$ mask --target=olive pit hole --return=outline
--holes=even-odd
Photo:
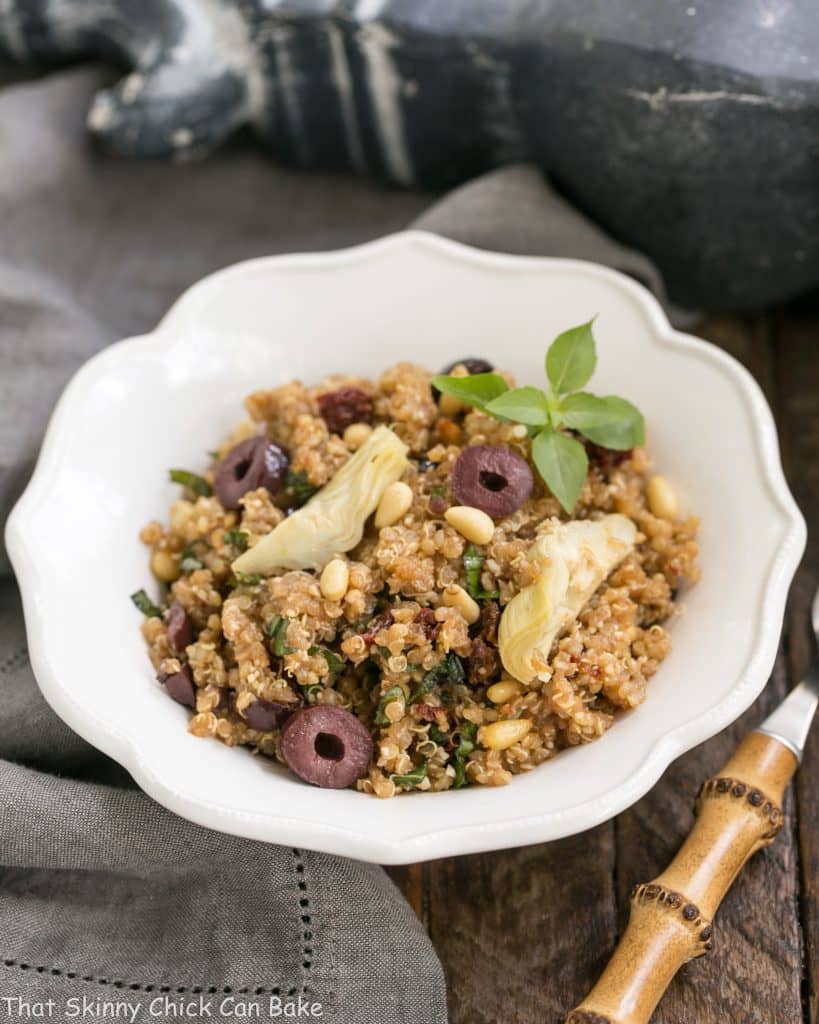
[[[345,749],[342,741],[338,736],[328,733],[320,732],[315,736],[314,747],[315,751],[318,755],[326,760],[340,761],[344,756]]]
[[[479,480],[482,486],[486,489],[493,492],[499,492],[506,488],[508,484],[507,478],[497,473],[488,470],[484,470],[479,473]]]

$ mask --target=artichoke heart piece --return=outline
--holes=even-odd
[[[315,494],[306,504],[276,526],[271,532],[233,562],[233,571],[246,574],[265,574],[277,569],[322,569],[334,555],[351,550],[361,541],[366,520],[375,509],[385,489],[401,477],[407,465],[407,448],[392,430],[385,426],[379,426],[324,487]]]
[[[506,606],[500,620],[498,641],[501,660],[507,672],[522,683],[529,683],[536,677],[549,678],[548,658],[555,639],[571,625],[602,582],[634,548],[637,530],[631,519],[621,514],[610,514],[597,521],[579,520],[555,524],[551,530],[538,538],[527,555],[539,564],[540,571],[538,579],[518,593]]]

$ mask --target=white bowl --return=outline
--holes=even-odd
[[[587,829],[625,809],[649,789],[674,757],[724,728],[751,704],[766,682],[774,660],[788,586],[805,544],[805,525],[783,480],[773,419],[756,382],[733,358],[701,340],[673,331],[653,297],[631,279],[587,262],[499,255],[471,249],[424,233],[405,233],[347,251],[257,259],[214,274],[186,292],[152,334],[118,343],[89,361],[70,382],[53,416],[33,479],[8,520],[7,544],[22,589],[32,664],[47,702],[75,731],[125,766],[148,794],[180,815],[225,832],[386,863],[400,863],[550,840]],[[329,372],[375,373],[405,357],[436,368],[461,355],[482,355],[513,371],[521,382],[542,382],[544,349],[556,333],[595,315],[599,355],[594,390],[624,394],[646,414],[651,454],[691,509],[700,514],[702,582],[685,595],[686,613],[673,624],[674,650],[649,685],[648,700],[593,744],[566,752],[501,789],[481,787],[381,801],[349,791],[320,790],[303,784],[270,761],[186,733],[187,714],[156,686],[128,595],[150,579],[138,529],[151,518],[164,519],[179,489],[167,482],[167,467],[202,468],[208,450],[242,414],[241,400],[248,391],[298,378],[314,382]]]

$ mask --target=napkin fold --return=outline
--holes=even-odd
[[[206,830],[171,814],[140,792],[122,769],[80,739],[52,713],[39,694],[29,663],[19,598],[3,547],[0,563],[0,1020],[22,1019],[24,1005],[44,1004],[54,1020],[101,1017],[104,1004],[118,1009],[117,1019],[139,1022],[174,1018],[172,1005],[192,1008],[191,1020],[234,1020],[236,1004],[259,1004],[259,1019],[318,1019],[346,1024],[438,1024],[446,1021],[445,984],[439,960],[414,914],[380,868],[347,859],[244,840]],[[436,202],[428,195],[385,189],[347,177],[299,173],[277,167],[244,139],[204,163],[175,166],[118,162],[92,151],[83,127],[84,110],[107,73],[91,66],[6,84],[0,90],[0,416],[0,523],[30,474],[50,409],[69,376],[90,355],[118,338],[150,330],[180,292],[204,274],[237,260],[275,252],[336,248],[414,225],[484,247],[592,259],[611,264],[645,281],[664,302],[661,279],[649,261],[609,239],[559,197],[533,168],[513,167],[487,175]],[[79,642],[93,646],[93,622]]]

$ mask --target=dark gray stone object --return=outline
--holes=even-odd
[[[676,302],[717,308],[751,308],[783,299],[819,284],[819,9],[812,0],[414,0],[6,0],[0,7],[0,50],[20,60],[55,62],[97,55],[131,71],[118,85],[97,95],[88,117],[90,131],[120,155],[152,157],[207,153],[245,123],[280,158],[298,166],[348,168],[405,185],[448,187],[493,167],[520,160],[534,160],[573,202],[619,239],[647,254],[661,267]]]

